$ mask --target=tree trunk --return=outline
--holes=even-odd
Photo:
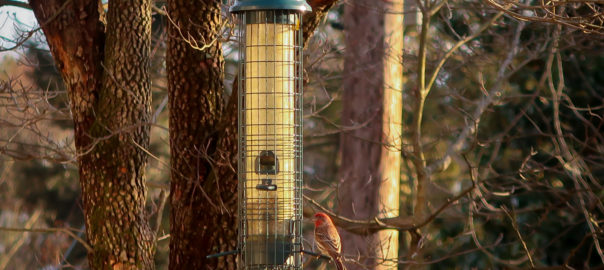
[[[82,192],[82,197],[88,241],[94,250],[88,255],[91,269],[153,269],[154,240],[145,217],[144,208],[146,196],[144,171],[146,163],[146,155],[142,149],[148,147],[150,106],[149,65],[151,23],[150,0],[140,0],[123,2],[113,1],[109,5],[107,33],[105,38],[102,20],[104,14],[99,1],[62,1],[58,0],[44,1],[32,0],[30,4],[44,32],[56,63],[68,88],[75,129],[75,136]]]
[[[344,77],[343,112],[342,121],[345,126],[358,125],[354,130],[343,133],[341,139],[341,154],[342,160],[340,174],[342,181],[339,192],[341,198],[340,205],[341,214],[347,217],[358,219],[366,219],[376,217],[393,217],[399,215],[399,203],[402,121],[402,100],[403,0],[386,2],[380,1],[355,0],[345,7],[344,23],[347,30],[344,73],[348,75]],[[359,255],[359,264],[348,264],[348,269],[391,269],[397,266],[398,250],[398,232],[393,229],[366,236],[357,235],[342,230],[343,253],[352,257]]]
[[[237,207],[237,183],[234,170],[218,169],[233,161],[229,157],[237,154],[235,145],[225,153],[227,162],[222,163],[216,162],[216,149],[219,138],[236,138],[235,129],[229,130],[233,133],[220,136],[221,121],[224,111],[223,88],[223,61],[220,36],[221,26],[220,1],[209,0],[196,2],[185,0],[170,0],[168,4],[168,13],[171,19],[168,28],[169,39],[168,43],[167,62],[169,89],[171,161],[172,170],[171,193],[170,269],[235,269],[234,255],[216,259],[205,259],[209,254],[236,249],[237,241],[236,211]]]

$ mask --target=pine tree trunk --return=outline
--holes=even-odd
[[[346,126],[358,125],[356,129],[343,133],[341,139],[341,154],[342,160],[340,174],[343,182],[340,186],[340,210],[342,215],[357,219],[367,219],[375,217],[391,217],[399,215],[399,203],[402,121],[402,34],[403,28],[402,1],[376,2],[365,0],[355,0],[345,7],[344,23],[347,29],[344,74],[344,85],[342,122]],[[396,269],[398,254],[398,232],[394,230],[386,230],[373,234],[364,236],[342,231],[343,253],[352,256],[360,255],[358,264],[348,264],[348,269]]]
[[[103,13],[99,1],[38,1],[32,0],[30,4],[46,36],[56,63],[68,88],[75,131],[75,135],[87,237],[93,250],[89,255],[90,269],[153,269],[154,240],[145,217],[144,208],[146,196],[144,171],[147,158],[142,148],[147,148],[149,141],[150,90],[149,67],[151,17],[150,0],[112,1],[109,6],[107,32],[105,37],[102,21]]]

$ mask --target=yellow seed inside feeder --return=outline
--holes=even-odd
[[[245,99],[246,173],[246,182],[245,186],[248,222],[247,227],[247,235],[289,235],[291,228],[290,222],[294,217],[294,191],[295,169],[294,142],[295,74],[294,62],[295,52],[295,25],[257,23],[246,25]]]

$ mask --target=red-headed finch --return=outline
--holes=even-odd
[[[345,270],[341,254],[341,242],[339,234],[330,217],[324,213],[320,212],[314,215],[315,227],[314,233],[315,241],[320,251],[330,256],[334,262],[338,270]]]

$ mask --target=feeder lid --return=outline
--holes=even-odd
[[[307,11],[311,11],[311,7],[307,4],[305,0],[236,0],[234,4],[230,8],[229,12],[235,13],[244,11],[267,10],[295,10],[303,12]]]

